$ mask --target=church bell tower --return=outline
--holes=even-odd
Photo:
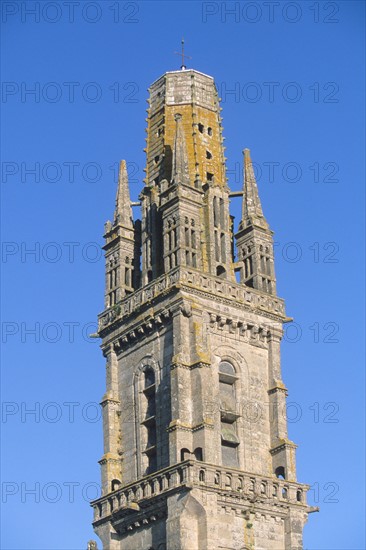
[[[121,161],[114,220],[105,226],[106,287],[104,312],[100,314],[98,332],[106,362],[106,392],[102,399],[104,442],[104,453],[100,461],[102,474],[102,496],[93,502],[95,530],[106,550],[301,550],[303,527],[311,510],[306,501],[308,486],[296,482],[295,444],[288,439],[286,415],[286,388],[281,378],[280,347],[284,323],[290,320],[286,315],[283,301],[276,293],[272,232],[264,216],[249,151],[244,149],[242,216],[235,236],[229,207],[231,193],[227,183],[219,101],[213,78],[197,71],[184,69],[166,73],[149,88],[146,149],[146,176],[140,196],[141,220],[133,220],[125,161]]]

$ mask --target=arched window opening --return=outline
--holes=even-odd
[[[226,361],[224,361],[219,364],[219,380],[220,402],[220,406],[221,410],[226,412],[230,411],[234,413],[236,408],[235,399],[235,384],[237,377],[233,365]],[[230,420],[230,418],[225,418],[226,420]]]
[[[118,490],[121,485],[121,481],[117,479],[113,479],[111,483],[111,490],[112,492]]]
[[[288,497],[288,492],[287,488],[283,488],[282,491],[282,498],[287,499]]]
[[[155,384],[155,374],[153,369],[151,368],[146,368],[144,372],[144,387],[145,389],[149,387],[154,384]]]
[[[199,473],[199,480],[200,482],[204,482],[205,480],[205,472],[204,470],[200,470]]]
[[[237,428],[236,423],[238,416],[236,413],[236,402],[235,385],[237,378],[233,365],[227,361],[222,361],[219,365],[219,395],[220,405],[221,427],[221,447],[222,465],[230,467],[239,467],[238,456],[238,452],[239,440],[237,434]]]
[[[213,131],[212,133],[212,129],[213,128],[209,127],[207,129],[207,133],[209,136],[213,136],[212,135]]]
[[[184,461],[189,459],[191,454],[189,450],[185,448],[182,448],[180,452],[181,457],[181,461]]]
[[[236,380],[236,373],[234,368],[232,364],[227,361],[221,361],[219,367],[219,371],[221,374],[225,374],[234,377]],[[236,381],[234,380],[232,383],[233,383]]]
[[[285,479],[285,468],[282,466],[280,466],[275,469],[275,474],[277,478],[281,479]]]
[[[302,492],[301,490],[297,490],[296,496],[297,500],[297,502],[302,502]]]
[[[201,447],[199,447],[195,449],[194,452],[195,459],[199,461],[203,461],[203,451]]]
[[[223,266],[219,265],[216,269],[216,274],[218,277],[225,278],[226,274],[226,270]]]
[[[232,483],[232,479],[230,475],[229,477],[228,474],[225,479],[225,485],[227,488],[231,488]]]
[[[198,129],[200,133],[203,133],[204,131],[204,125],[201,123],[198,124]]]
[[[142,430],[141,432],[142,446],[144,454],[145,474],[149,474],[157,470],[156,447],[156,395],[155,374],[154,369],[150,366],[146,366],[143,371],[143,378],[142,382],[143,388],[141,399],[141,418]]]

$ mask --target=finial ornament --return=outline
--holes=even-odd
[[[182,38],[181,43],[181,52],[175,52],[175,54],[180,55],[182,58],[181,70],[186,70],[185,58],[186,59],[192,59],[191,57],[185,54],[184,47],[184,38]]]

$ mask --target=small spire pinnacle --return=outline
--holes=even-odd
[[[125,160],[121,160],[119,168],[118,189],[117,187],[116,201],[114,221],[122,225],[127,228],[133,228],[132,213],[129,189],[128,180],[127,168]]]
[[[243,192],[242,215],[242,226],[245,227],[249,225],[256,225],[268,229],[269,227],[263,213],[258,191],[256,180],[250,154],[250,150],[246,148],[243,152],[244,156],[244,187]]]
[[[171,181],[175,183],[182,183],[189,184],[189,179],[188,158],[186,146],[182,124],[182,114],[176,113],[174,117],[176,122],[176,132],[175,137],[172,164],[172,176]]]

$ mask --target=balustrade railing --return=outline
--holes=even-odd
[[[130,484],[92,502],[95,522],[120,510],[127,509],[138,509],[137,505],[141,501],[153,498],[165,492],[175,490],[186,487],[219,490],[220,493],[238,497],[270,499],[285,503],[306,505],[306,493],[309,487],[295,482],[264,476],[254,475],[234,469],[222,467],[198,461],[187,460],[181,463],[149,475],[135,483]]]
[[[243,303],[254,309],[258,309],[285,316],[284,303],[282,299],[269,295],[264,294],[237,283],[214,276],[205,274],[194,270],[181,267],[159,277],[154,281],[142,288],[135,291],[120,302],[99,315],[98,331],[101,331],[113,322],[130,314],[136,309],[151,300],[165,290],[169,289],[179,282],[188,286],[202,291],[207,292]]]

